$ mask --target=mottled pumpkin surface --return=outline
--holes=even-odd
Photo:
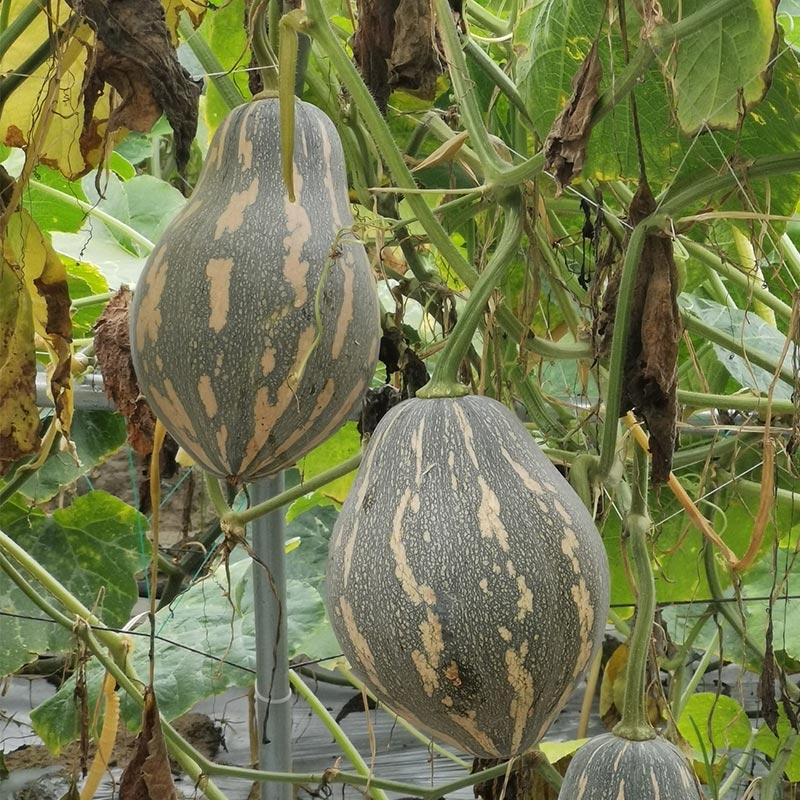
[[[503,757],[522,752],[541,738],[588,667],[602,636],[609,606],[609,574],[604,546],[587,510],[515,416],[498,402],[481,396],[452,399],[410,399],[391,410],[373,434],[355,482],[342,509],[331,539],[327,587],[329,616],[346,657],[370,688],[395,711],[439,737],[481,757]]]
[[[290,202],[281,175],[278,100],[264,99],[234,109],[215,134],[200,179],[190,199],[155,247],[137,284],[132,311],[132,356],[142,392],[172,435],[204,470],[236,482],[272,474],[291,464],[337,430],[360,400],[371,380],[377,359],[380,334],[376,288],[364,248],[354,235],[341,142],[331,121],[314,106],[297,102],[294,160],[296,202]]]
[[[593,738],[578,750],[569,765],[559,795],[559,800],[699,800],[703,796],[695,775],[678,748],[667,740],[659,737],[643,741],[632,741],[609,733]]]

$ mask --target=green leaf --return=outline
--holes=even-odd
[[[714,693],[695,693],[689,698],[677,723],[681,734],[694,749],[698,759],[702,759],[702,752],[713,753],[716,760],[725,756],[730,749],[745,749],[750,739],[751,725],[745,711],[739,703],[727,696]]]
[[[345,461],[358,453],[361,447],[360,435],[355,422],[348,422],[336,433],[298,462],[296,466],[300,472],[301,480],[307,480]],[[292,520],[297,515],[298,509],[305,510],[310,499],[315,504],[327,499],[339,504],[343,503],[355,477],[355,469],[353,471],[331,482],[314,493],[296,509],[293,505],[286,519]]]
[[[19,492],[33,503],[46,501],[58,494],[61,490],[73,484],[81,477],[103,462],[126,442],[126,430],[124,418],[119,414],[109,411],[78,412],[74,416],[71,429],[71,437],[75,445],[79,462],[69,453],[55,446],[44,464],[32,474]]]
[[[189,710],[200,700],[220,694],[229,688],[249,686],[253,683],[256,667],[256,650],[251,561],[246,557],[236,562],[218,566],[210,575],[194,584],[169,607],[156,613],[156,628],[154,687],[161,713],[169,720]],[[287,582],[287,612],[289,658],[302,654],[312,659],[337,655],[340,651],[326,618],[324,604],[318,592],[306,582],[289,578]],[[74,700],[74,686],[71,678],[57,693],[35,709],[31,715],[35,730],[51,749],[57,750],[74,738],[78,729]],[[149,671],[148,644],[145,632],[139,628],[132,660],[137,674],[143,678]],[[125,695],[121,702],[122,715],[129,727],[138,728],[141,716],[140,708]],[[103,671],[95,665],[89,672],[89,703],[97,695]],[[267,642],[260,642],[261,647],[272,646]]]
[[[88,199],[104,211],[153,241],[157,240],[160,234],[186,201],[182,194],[169,183],[150,175],[138,175],[124,182],[114,173],[105,176],[102,187],[103,195],[99,195],[94,184],[95,172],[83,178],[83,185]],[[139,252],[137,246],[126,237],[112,230],[111,232],[124,248],[133,253]]]
[[[83,262],[78,262],[66,256],[61,256],[67,270],[69,290],[69,297],[73,302],[82,298],[97,295],[102,295],[108,293],[109,289],[108,283],[98,268],[93,265]],[[77,339],[92,336],[92,329],[105,304],[103,301],[96,304],[78,308],[72,316],[73,338]]]
[[[768,599],[777,579],[782,585],[793,586],[800,578],[800,566],[797,562],[793,545],[777,549],[777,570],[773,564],[773,556],[770,551],[746,573],[738,597],[729,588],[725,593],[728,602],[736,608],[737,617],[743,610],[744,616],[741,625],[752,641],[764,646],[768,621],[767,614]],[[779,664],[793,672],[800,668],[800,627],[793,623],[795,612],[800,613],[800,600],[783,599],[778,595],[772,611],[774,651]],[[722,627],[723,659],[740,664],[757,672],[761,666],[746,650],[741,637],[719,614],[704,625],[693,645],[701,650],[710,647],[719,628]],[[664,608],[663,615],[673,642],[681,642],[706,608],[706,602],[699,602]]]
[[[86,197],[79,181],[69,182],[59,171],[40,164],[34,171],[32,178],[25,191],[23,203],[41,228],[46,231],[77,231],[85,221],[86,213],[71,202],[69,198],[85,201]],[[47,192],[48,187],[58,190],[63,196],[53,195]]]
[[[787,717],[783,707],[778,705],[778,720],[777,724],[778,736],[773,733],[766,724],[762,724],[757,733],[754,740],[754,748],[766,755],[773,760],[788,737],[796,735]],[[800,742],[796,741],[791,755],[784,766],[784,771],[788,780],[793,784],[800,783]]]
[[[232,0],[223,4],[212,13],[206,14],[203,22],[196,33],[203,37],[219,59],[223,69],[231,70],[231,76],[245,98],[251,97],[248,85],[248,74],[244,71],[249,63],[248,40],[244,22],[245,18],[245,0]],[[212,134],[230,110],[213,83],[209,81],[203,108],[209,133]]]
[[[148,527],[146,519],[125,503],[103,492],[92,492],[76,499],[72,505],[48,515],[37,509],[31,508],[18,497],[6,502],[0,509],[0,528],[109,626],[118,627],[124,624],[138,598],[135,576],[149,552],[149,545],[144,534]],[[45,652],[60,652],[70,648],[70,634],[49,620],[43,622],[33,621],[43,617],[43,612],[16,587],[4,573],[0,573],[0,608],[4,613],[0,618],[0,674],[8,675]],[[38,589],[44,597],[49,595],[43,585]]]
[[[746,354],[748,348],[779,357],[787,338],[782,333],[755,314],[730,306],[724,306],[712,300],[683,293],[679,299],[679,303],[706,324],[718,329],[740,342]],[[733,353],[714,343],[713,348],[718,360],[741,387],[748,388],[761,393],[766,393],[773,379],[772,375],[763,368],[753,365],[745,358]],[[773,398],[790,400],[794,388],[779,379],[774,386]]]
[[[665,61],[662,68],[672,92],[678,121],[684,133],[691,135],[709,128],[724,128],[735,130],[742,120],[742,115],[761,101],[769,85],[770,73],[769,64],[774,55],[775,33],[775,12],[772,0],[739,0],[735,13],[725,14],[696,34],[680,39],[675,58]],[[707,0],[681,0],[680,13],[685,18],[700,10]],[[668,16],[674,20],[678,18],[676,11],[670,11]],[[663,7],[666,12],[669,5],[665,3]]]
[[[794,121],[800,101],[800,73],[794,54],[785,50],[776,57],[770,87],[763,101],[746,114],[736,132],[714,131],[688,138],[674,123],[676,105],[656,62],[650,66],[637,84],[636,101],[649,183],[655,193],[667,187],[696,181],[700,176],[730,169],[731,163],[741,164],[756,157],[800,150],[800,130]],[[521,87],[542,140],[571,93],[571,81],[599,31],[598,51],[603,65],[603,91],[610,89],[626,62],[616,26],[608,33],[603,26],[604,5],[587,0],[545,0],[531,9],[523,27],[525,39],[516,34],[515,47],[519,52],[518,74],[525,77]],[[595,126],[590,137],[584,174],[601,181],[609,179],[636,180],[639,175],[639,163],[629,103],[627,98]],[[726,206],[753,208],[781,215],[792,215],[800,189],[800,176],[793,175],[770,179],[768,192],[763,181],[745,188],[746,197],[735,195],[725,199]],[[720,73],[730,58],[741,59],[740,69],[751,74],[754,66],[763,62],[763,54],[737,55],[726,52],[717,54],[718,69],[706,64],[709,73],[703,75],[699,63],[697,78],[685,77],[686,90],[705,80],[722,91],[727,78]],[[724,36],[729,20],[716,20],[697,34],[696,44],[686,46],[696,56],[706,37]],[[628,14],[628,39],[632,46],[639,46],[638,14]],[[754,10],[761,26],[766,0],[750,0],[742,5]],[[673,22],[679,20],[678,3],[662,4],[666,18]],[[682,68],[688,71],[692,64],[689,56]],[[691,7],[697,9],[701,0],[693,0]],[[763,44],[759,26],[756,41]],[[684,42],[676,44],[679,57]]]
[[[149,175],[139,175],[124,184],[130,216],[129,224],[136,230],[155,242],[161,235],[166,227],[186,202],[186,198],[168,182]]]
[[[53,232],[51,236],[53,246],[57,252],[74,260],[90,264],[99,270],[106,280],[110,288],[115,289],[124,284],[135,285],[146,261],[146,257],[135,255],[123,247],[101,222],[93,222],[79,233],[69,233]]]
[[[318,505],[288,522],[286,532],[286,538],[300,537],[300,546],[286,558],[286,573],[288,578],[306,582],[316,589],[321,591],[324,581],[328,555],[328,544],[331,532],[339,513],[335,506]]]

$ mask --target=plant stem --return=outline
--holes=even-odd
[[[11,46],[43,10],[44,4],[38,0],[33,0],[15,16],[13,20],[9,23],[10,8],[11,4],[10,0],[3,0],[0,10],[0,53],[7,53]]]
[[[516,196],[516,202],[508,201],[503,203],[505,219],[502,233],[496,249],[472,290],[468,301],[448,338],[446,346],[437,363],[432,377],[428,384],[416,393],[419,398],[459,397],[468,393],[468,388],[458,382],[458,373],[460,366],[470,347],[475,331],[493,291],[497,286],[517,251],[521,239],[523,227],[520,197]]]
[[[71,300],[70,309],[75,310],[95,305],[104,305],[115,296],[116,292],[106,292],[106,293],[91,295],[78,298]]]
[[[682,235],[679,239],[681,244],[691,256],[695,258],[713,272],[726,278],[736,285],[746,290],[748,295],[774,311],[784,322],[788,322],[791,316],[791,307],[782,301],[768,290],[762,287],[759,282],[753,280],[753,276],[739,267],[722,259],[706,247]]]
[[[474,63],[508,99],[520,114],[529,130],[534,131],[534,125],[525,102],[514,83],[508,76],[479,44],[472,38],[467,36],[464,46],[464,52],[472,59]]]
[[[111,230],[116,231],[142,247],[147,254],[153,250],[155,244],[142,234],[96,206],[38,181],[31,180],[30,184],[40,191],[76,207],[87,214],[102,222]]]
[[[279,38],[280,33],[277,26],[273,29],[268,23],[270,8],[275,7],[275,0],[260,0],[255,7],[251,18],[252,40],[252,47],[255,58],[261,70],[262,83],[265,91],[277,91],[279,87],[279,78],[278,57],[273,47],[272,36]]]
[[[630,510],[625,523],[634,570],[637,592],[635,625],[630,639],[622,720],[612,729],[615,734],[634,741],[642,741],[654,738],[655,734],[647,716],[645,691],[647,666],[655,611],[655,585],[648,551],[647,538],[652,525],[647,508],[648,476],[648,453],[634,443],[633,468],[633,491]]]
[[[242,524],[250,523],[256,518],[272,511],[322,487],[343,476],[357,469],[361,462],[363,453],[359,452],[342,462],[306,480],[263,503],[257,505],[236,514],[236,520]]]
[[[783,258],[785,264],[793,279],[795,287],[800,286],[800,253],[787,233],[783,233],[777,242],[778,250]]]
[[[761,367],[772,375],[779,373],[780,378],[789,386],[794,387],[795,381],[793,370],[790,364],[779,364],[774,356],[757,349],[745,345],[743,339],[737,339],[719,328],[704,322],[694,315],[684,309],[681,309],[681,319],[686,329],[740,356],[753,365]]]
[[[485,7],[475,0],[466,0],[465,7],[468,14],[484,29],[499,37],[505,36],[511,32],[511,29],[508,22],[494,15]]]
[[[394,718],[397,723],[424,745],[427,749],[451,761],[466,770],[470,770],[470,764],[431,740],[427,735],[413,726],[381,702],[354,676],[350,670],[338,664],[336,669],[342,673],[347,684],[361,691],[366,691],[373,700],[390,715]]]
[[[793,755],[797,745],[800,741],[800,733],[790,730],[781,737],[778,750],[767,774],[761,782],[759,796],[761,800],[779,800],[784,796],[780,786],[783,775]]]
[[[672,714],[675,719],[679,718],[686,704],[703,678],[712,658],[716,655],[721,655],[718,648],[719,640],[719,630],[717,630],[711,642],[705,651],[701,659],[696,665],[692,677],[683,689],[680,696],[673,705],[671,710]]]
[[[709,394],[678,389],[677,400],[684,406],[696,409],[729,409],[758,414],[766,413],[771,408],[773,414],[777,416],[794,414],[795,409],[794,401],[775,398],[770,401],[768,397],[751,394],[735,394],[731,395]]]
[[[82,619],[89,625],[96,626],[102,630],[97,635],[104,645],[122,663],[125,657],[126,649],[122,637],[111,631],[104,630],[103,623],[53,576],[46,570],[10,537],[0,529],[0,553],[4,553],[7,557],[16,562],[26,573],[32,577],[69,612]],[[74,620],[69,620],[70,626]]]
[[[222,66],[214,52],[205,40],[192,26],[187,14],[182,14],[179,19],[178,30],[180,36],[184,40],[207,74],[227,106],[231,110],[245,102],[245,98],[227,70]]]
[[[333,68],[348,90],[396,184],[403,189],[416,190],[415,181],[394,142],[393,136],[385,120],[381,115],[372,97],[331,26],[321,0],[306,0],[307,13],[312,23],[306,31],[315,39],[330,61]],[[420,224],[425,230],[430,240],[459,279],[469,287],[473,287],[478,277],[476,271],[464,258],[427,203],[424,197],[410,192],[405,199]],[[519,341],[525,339],[526,347],[545,358],[557,359],[592,358],[591,347],[586,343],[562,344],[531,336],[525,337],[526,331],[510,309],[499,308],[497,318],[512,340]],[[515,186],[519,181],[503,181],[503,185]]]
[[[476,86],[469,73],[453,18],[452,10],[447,0],[432,0],[437,19],[437,26],[449,71],[453,92],[459,100],[459,108],[464,127],[468,131],[471,145],[484,164],[484,169],[489,181],[497,174],[506,170],[509,166],[500,157],[490,141],[477,99]]]
[[[350,740],[325,706],[298,675],[294,670],[289,670],[289,682],[294,689],[305,701],[311,710],[320,720],[339,746],[345,758],[351,763],[358,774],[369,777],[372,773],[369,765],[365,762],[360,753]],[[386,793],[382,790],[373,788],[370,793],[373,800],[388,800]]]
[[[749,633],[744,630],[742,621],[737,615],[732,605],[724,595],[719,579],[715,554],[715,549],[707,539],[703,541],[703,557],[705,573],[711,596],[716,602],[715,607],[719,612],[732,627],[736,636],[740,637],[744,645],[745,651],[750,655],[759,672],[763,666],[764,652],[760,645],[753,640]]]
[[[342,462],[310,478],[264,502],[238,512],[230,509],[223,497],[218,479],[206,474],[210,498],[220,517],[220,521],[226,525],[239,528],[259,517],[269,513],[306,495],[357,469],[361,462],[363,453],[359,452]]]
[[[800,152],[795,152],[759,157],[750,161],[738,171],[730,169],[721,174],[714,173],[705,178],[698,176],[691,183],[677,187],[671,186],[657,198],[658,206],[657,212],[665,216],[677,217],[694,203],[706,201],[715,194],[737,189],[743,180],[750,181],[784,174],[800,172]]]

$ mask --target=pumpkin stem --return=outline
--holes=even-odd
[[[654,620],[656,595],[654,579],[647,546],[647,538],[652,525],[647,509],[648,453],[639,444],[634,444],[633,475],[633,492],[630,511],[626,517],[625,524],[637,588],[636,617],[633,631],[630,639],[622,719],[613,729],[614,734],[633,741],[642,741],[654,738],[656,734],[647,716],[645,688],[648,654]]]
[[[516,192],[503,201],[504,225],[498,245],[472,289],[467,303],[448,338],[446,345],[436,365],[431,380],[416,395],[421,398],[461,397],[469,393],[469,388],[458,381],[459,368],[470,347],[473,336],[493,291],[502,278],[511,260],[516,254],[523,228],[520,195]]]
[[[257,62],[261,69],[261,76],[265,90],[278,90],[278,60],[271,43],[267,31],[266,18],[270,0],[263,0],[253,8],[251,24],[252,30],[252,48]]]

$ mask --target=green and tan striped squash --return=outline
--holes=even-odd
[[[333,628],[348,660],[369,688],[394,711],[438,737],[482,758],[508,757],[526,750],[542,737],[590,663],[603,634],[609,606],[609,572],[604,546],[587,510],[514,414],[493,399],[470,396],[457,398],[413,399],[399,404],[381,420],[366,449],[362,465],[340,513],[331,538],[327,579],[327,606]]]
[[[281,173],[278,100],[270,97],[234,109],[216,132],[194,193],[154,248],[138,282],[132,307],[131,342],[133,360],[141,391],[173,437],[204,470],[237,483],[272,474],[289,465],[336,431],[359,403],[374,374],[380,339],[379,311],[374,279],[363,245],[353,236],[344,158],[340,140],[331,120],[315,106],[297,101],[294,146],[295,203],[290,202]]]
[[[678,748],[668,740],[658,737],[641,741],[633,741],[609,732],[591,739],[577,751],[566,772],[559,795],[559,800],[700,800],[703,796],[695,774]]]

